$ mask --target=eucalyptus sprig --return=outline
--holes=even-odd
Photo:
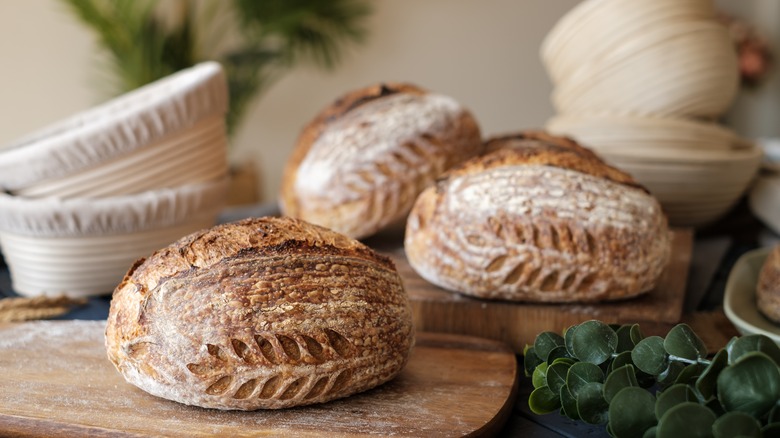
[[[526,346],[524,353],[524,368],[526,376],[531,377],[534,388],[528,402],[532,411],[540,415],[557,411],[570,418],[592,424],[605,424],[610,435],[616,437],[732,437],[736,436],[759,437],[780,436],[780,347],[764,335],[748,335],[731,339],[724,348],[709,357],[704,343],[688,325],[680,324],[672,328],[665,337],[643,335],[639,325],[611,325],[592,320],[567,328],[562,336],[553,332],[540,332],[532,346]]]

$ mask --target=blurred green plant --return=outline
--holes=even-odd
[[[341,62],[347,45],[362,42],[367,34],[365,20],[372,13],[369,4],[363,0],[78,0],[60,0],[87,26],[95,32],[99,45],[107,56],[101,70],[108,73],[106,93],[110,96],[116,96],[205,60],[220,61],[226,72],[230,96],[230,108],[227,118],[228,132],[233,133],[243,118],[249,104],[285,72],[304,62],[311,62],[318,67],[331,69]]]
[[[735,338],[709,359],[704,344],[688,325],[680,324],[672,328],[665,337],[643,335],[638,325],[608,325],[600,321],[592,320],[568,328],[562,336],[553,332],[540,332],[532,346],[526,346],[524,353],[524,370],[535,388],[529,396],[529,408],[538,415],[557,411],[570,418],[592,424],[604,424],[612,437],[759,437],[780,436],[780,347],[764,335],[749,335]]]

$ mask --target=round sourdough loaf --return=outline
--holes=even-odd
[[[410,308],[402,283],[391,261],[358,242],[328,230],[292,218],[263,218],[238,221],[192,234],[134,264],[114,293],[106,329],[107,355],[127,381],[156,396],[206,408],[247,410],[284,408],[328,401],[370,389],[395,377],[406,364],[414,339]]]
[[[395,223],[403,222],[420,192],[448,168],[480,153],[482,146],[479,127],[472,115],[452,98],[428,92],[411,84],[384,83],[350,92],[327,107],[305,127],[285,168],[280,192],[280,207],[284,214],[318,224],[355,238],[366,237]]]
[[[776,245],[770,252],[765,261],[759,274],[757,290],[757,306],[760,312],[769,319],[780,324],[780,245]]]
[[[447,289],[483,298],[538,302],[594,302],[635,296],[653,288],[668,261],[670,253],[670,233],[659,203],[628,175],[606,164],[590,151],[571,140],[530,131],[488,140],[484,156],[470,160],[446,173],[438,182],[420,195],[408,219],[405,240],[405,250],[411,265],[425,279]]]

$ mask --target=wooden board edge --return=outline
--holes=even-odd
[[[466,436],[470,437],[487,437],[498,436],[513,415],[515,405],[518,397],[521,377],[520,373],[521,365],[516,355],[516,362],[513,378],[513,384],[510,393],[505,402],[496,415],[487,423],[483,427]]]

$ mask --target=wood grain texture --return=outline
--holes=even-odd
[[[340,400],[319,405],[282,410],[249,412],[212,410],[188,406],[151,396],[125,382],[106,358],[103,341],[105,321],[50,321],[0,325],[0,432],[2,436],[152,436],[191,437],[214,436],[326,436],[347,437],[372,436],[463,436],[496,433],[511,413],[518,379],[517,358],[505,344],[489,340],[454,335],[419,333],[408,365],[396,379],[370,391]]]
[[[452,333],[476,336],[503,341],[511,345],[520,354],[525,344],[532,344],[537,334],[542,331],[561,331],[568,326],[592,319],[599,319],[608,323],[649,322],[667,329],[681,320],[693,240],[693,232],[689,229],[673,229],[672,234],[672,248],[670,261],[653,290],[639,297],[627,300],[593,304],[540,304],[478,299],[451,292],[434,285],[423,279],[411,268],[400,245],[389,238],[385,241],[369,241],[370,245],[391,257],[395,262],[410,298],[415,327],[422,331]]]

